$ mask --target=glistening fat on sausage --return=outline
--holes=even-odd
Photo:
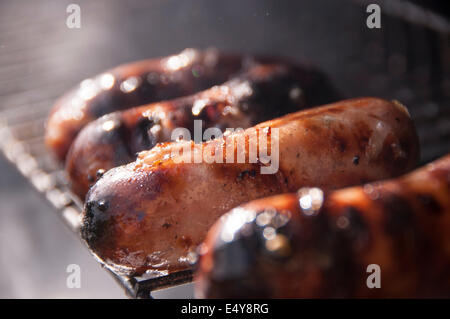
[[[226,54],[220,52],[216,49],[199,50],[193,49],[187,49],[178,54],[162,58],[157,58],[121,65],[111,70],[105,72],[93,78],[82,81],[79,86],[63,96],[55,104],[47,122],[46,133],[46,144],[58,160],[63,161],[73,140],[84,125],[105,114],[152,102],[189,95],[225,81],[232,75],[241,70],[248,57],[240,55]]]
[[[188,142],[170,143],[158,145],[148,152],[142,152],[134,163],[112,169],[100,178],[87,194],[81,234],[95,254],[108,266],[125,273],[142,273],[146,271],[171,271],[190,268],[189,256],[204,239],[209,227],[223,214],[232,208],[254,199],[295,190],[304,186],[317,186],[327,190],[397,176],[414,168],[418,159],[418,140],[410,117],[405,107],[397,103],[374,98],[360,98],[340,102],[309,110],[297,112],[274,120],[262,123],[252,128],[199,144]],[[216,161],[196,161],[196,154],[202,154],[204,150],[216,150],[228,142],[232,147],[226,153],[236,159],[243,155],[246,160],[250,158],[251,150],[279,145],[279,152],[269,153],[274,160],[276,156],[280,161],[268,163],[265,158],[259,157],[255,162],[229,163],[226,154],[218,152],[214,154]],[[261,135],[269,133],[267,146],[248,137],[254,132]],[[243,151],[231,142],[244,136],[246,142]],[[271,174],[261,174],[261,170],[275,168]],[[279,136],[273,140],[271,134]]]
[[[81,130],[71,147],[66,160],[66,167],[71,183],[72,189],[80,198],[84,198],[89,188],[103,172],[135,160],[138,152],[151,149],[158,143],[170,141],[173,130],[180,127],[188,128],[193,137],[195,120],[201,120],[203,128],[216,127],[223,129],[228,128],[247,128],[261,122],[314,105],[320,104],[324,97],[331,99],[336,96],[334,90],[320,73],[292,63],[261,64],[256,63],[242,73],[225,83],[190,96],[167,101],[163,101],[106,115],[90,123]],[[320,95],[314,94],[319,88],[323,91]]]
[[[202,248],[197,277],[196,293],[198,297],[221,298],[326,298],[345,297],[422,298],[450,296],[450,231],[450,154],[401,178],[325,193],[319,188],[302,188],[295,194],[279,195],[254,201],[233,210],[212,227]]]

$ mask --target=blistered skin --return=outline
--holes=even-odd
[[[342,297],[363,298],[407,298],[450,297],[450,154],[440,159],[401,178],[324,193],[318,188],[301,188],[298,193],[275,196],[254,201],[237,208],[225,215],[212,227],[203,246],[197,274],[196,293],[197,297],[220,298],[260,297],[265,298],[338,298]],[[379,265],[379,288],[373,288],[377,283],[372,275],[377,273],[369,265]]]
[[[171,271],[189,268],[189,256],[203,240],[209,227],[224,213],[244,202],[263,197],[296,190],[304,186],[314,186],[331,189],[373,181],[399,175],[413,168],[418,160],[418,141],[411,119],[405,107],[400,104],[374,98],[359,98],[340,102],[313,109],[298,112],[201,144],[186,141],[161,144],[146,152],[141,152],[137,160],[127,165],[111,169],[87,193],[81,234],[95,254],[110,267],[120,266],[123,271],[141,273],[147,270]],[[262,156],[254,163],[250,163],[250,150],[257,147],[271,149],[277,140],[279,147],[279,169],[272,174],[261,174],[261,170],[270,164]],[[264,145],[250,138],[255,131],[261,136],[267,133],[271,145]],[[245,163],[229,163],[227,155],[245,154]],[[208,155],[202,162],[193,162],[201,152],[217,155],[216,162],[208,163],[211,159]],[[239,148],[232,141],[237,141],[247,135],[245,149]],[[216,151],[225,145],[226,152]]]
[[[304,108],[308,105],[319,105],[324,98],[332,98],[336,95],[333,89],[327,85],[320,74],[307,68],[289,64],[277,63],[279,64],[256,64],[247,71],[227,82],[191,96],[156,103],[106,115],[87,125],[78,135],[69,151],[66,161],[66,168],[72,184],[72,189],[80,198],[84,198],[89,188],[102,173],[114,167],[128,163],[136,159],[138,152],[151,149],[158,143],[170,141],[172,132],[176,127],[188,128],[192,137],[194,133],[194,120],[201,120],[203,129],[210,127],[217,127],[223,130],[227,128],[247,128],[261,122]],[[324,92],[320,95],[308,93],[317,90],[317,86]]]
[[[192,94],[228,80],[230,76],[242,69],[243,65],[248,57],[221,53],[215,49],[199,50],[187,49],[178,54],[162,58],[145,60],[119,66],[93,78],[85,80],[76,88],[59,99],[56,103],[48,119],[46,130],[46,143],[48,147],[60,161],[64,160],[71,144],[79,131],[88,123],[102,115],[136,106]]]

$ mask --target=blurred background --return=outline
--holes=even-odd
[[[22,153],[43,154],[42,137],[44,120],[55,99],[82,80],[124,62],[172,54],[188,47],[216,47],[230,51],[279,55],[308,60],[324,71],[345,97],[370,95],[399,100],[408,106],[417,125],[422,147],[422,162],[427,162],[450,151],[450,13],[447,1],[417,1],[395,0],[384,1],[318,0],[313,1],[239,0],[146,0],[117,1],[109,0],[46,0],[32,1],[1,0],[0,5],[0,145],[4,155],[0,155],[0,298],[126,298],[123,290],[106,271],[100,267],[77,237],[58,217],[71,200],[50,189],[55,182],[43,176],[33,158],[19,162]],[[66,26],[67,6],[73,2],[81,7],[81,29],[71,29]],[[381,6],[381,29],[368,29],[366,8],[371,2]],[[69,289],[66,285],[68,264],[78,264],[81,268],[81,289]],[[193,297],[190,285],[156,293],[154,297]]]

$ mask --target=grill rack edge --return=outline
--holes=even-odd
[[[7,125],[8,119],[0,111],[0,149],[7,160],[16,167],[19,172],[27,179],[35,190],[44,196],[53,207],[66,226],[82,241],[79,232],[82,203],[69,189],[67,183],[64,179],[65,174],[61,167],[55,162],[47,157],[46,161],[50,160],[53,164],[53,171],[43,165],[39,165],[39,159],[29,151],[29,141],[17,139],[14,135],[13,128]],[[114,279],[124,290],[127,295],[132,298],[141,298],[145,299],[152,298],[150,294],[154,291],[179,285],[191,282],[193,278],[193,274],[192,270],[185,270],[164,274],[149,276],[124,276],[109,268],[104,265],[99,258],[94,255],[95,259],[111,274]],[[32,137],[30,141],[35,140]],[[42,142],[42,147],[45,148]],[[83,242],[88,249],[87,245]]]

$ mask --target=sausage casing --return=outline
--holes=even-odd
[[[172,132],[175,128],[184,127],[194,134],[194,120],[202,120],[202,128],[217,127],[223,130],[228,127],[235,128],[247,128],[264,121],[314,105],[323,103],[324,99],[332,99],[336,97],[336,93],[319,72],[292,63],[262,64],[256,63],[246,71],[227,82],[193,95],[172,100],[159,102],[106,115],[90,123],[83,128],[73,143],[67,156],[66,167],[72,185],[72,189],[80,198],[84,198],[90,186],[94,184],[100,172],[104,172],[114,167],[134,161],[138,152],[151,149],[158,143],[170,141]],[[323,93],[319,95],[313,93],[320,87]]]
[[[135,162],[112,169],[100,178],[87,194],[81,233],[95,254],[108,265],[127,272],[141,273],[147,270],[180,270],[191,266],[186,258],[203,240],[209,227],[224,213],[240,204],[254,199],[295,190],[304,186],[315,186],[330,189],[396,176],[414,168],[418,159],[418,142],[415,130],[406,108],[398,103],[374,98],[361,98],[343,101],[318,108],[298,112],[270,121],[262,123],[252,128],[199,144],[185,142],[161,144],[146,152],[142,152]],[[265,166],[262,162],[228,163],[223,152],[223,163],[189,162],[188,152],[172,156],[179,149],[187,146],[195,155],[230,142],[234,147],[231,153],[235,155],[238,151],[232,141],[255,131],[260,135],[278,131],[279,157],[279,169],[272,174],[260,174]],[[244,152],[247,159],[251,148],[263,148],[262,144],[254,145],[248,140]]]
[[[374,297],[393,298],[450,297],[450,154],[430,164],[398,179],[372,183],[325,193],[316,188],[302,188],[295,194],[280,195],[254,201],[237,208],[223,217],[212,228],[202,249],[197,278],[196,293],[198,297],[223,298],[257,297],[266,298],[332,298],[343,297],[370,298]],[[379,276],[378,285],[376,279],[372,275]]]
[[[178,54],[163,58],[150,59],[119,66],[91,79],[84,80],[79,86],[59,99],[55,104],[46,125],[46,144],[58,160],[63,161],[75,137],[84,125],[101,116],[119,110],[123,110],[131,107],[192,94],[223,82],[243,68],[243,64],[252,59],[241,55],[224,54],[214,49],[203,50],[187,49]]]

